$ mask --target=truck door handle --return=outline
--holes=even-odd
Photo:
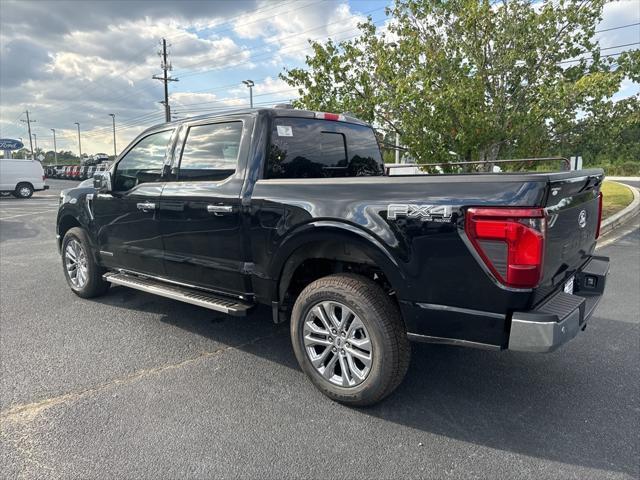
[[[217,216],[221,215],[226,214],[232,213],[233,209],[233,207],[229,205],[207,205],[207,212],[212,213]]]
[[[142,211],[145,212],[151,211],[156,209],[156,204],[151,202],[143,202],[141,203],[137,203],[137,208]]]

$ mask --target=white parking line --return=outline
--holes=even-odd
[[[58,209],[49,209],[43,211],[26,213],[22,214],[5,217],[0,216],[0,220],[7,220],[26,216],[37,215],[56,211]]]

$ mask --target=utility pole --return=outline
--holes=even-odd
[[[53,133],[54,154],[54,159],[56,167],[58,165],[57,154],[56,136],[56,132],[55,129],[52,128],[51,130]]]
[[[116,139],[116,133],[115,118],[115,114],[111,113],[108,115],[112,117],[113,127],[113,136],[114,156],[114,161],[117,156]]]
[[[399,133],[396,132],[395,137],[395,147],[396,145],[395,153],[395,163],[398,164],[400,163],[400,149],[399,151],[400,143],[400,137]]]
[[[25,111],[27,119],[25,120],[20,119],[22,123],[23,122],[27,124],[30,143],[31,157],[33,161],[35,159],[33,145],[30,124],[36,122],[36,120],[30,120],[28,110]]]
[[[249,89],[250,97],[250,108],[253,108],[253,100],[252,89],[255,84],[254,81],[250,80],[243,80],[242,83],[246,85]]]
[[[155,75],[151,78],[162,81],[164,85],[164,95],[165,117],[166,122],[171,121],[171,117],[169,101],[168,96],[168,82],[175,81],[179,80],[176,78],[169,77],[168,72],[172,70],[172,65],[168,62],[167,57],[167,45],[166,40],[164,37],[162,40],[162,51],[158,54],[162,56],[161,68],[163,72],[162,76]]]
[[[81,144],[80,127],[80,123],[78,122],[73,122],[77,125],[78,137],[79,153],[80,161],[82,164],[82,155]]]

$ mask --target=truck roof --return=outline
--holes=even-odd
[[[187,122],[218,118],[238,115],[257,114],[263,113],[273,117],[284,117],[315,118],[322,119],[316,115],[322,112],[284,107],[263,107],[259,108],[244,108],[232,109],[204,114],[180,119],[155,125],[146,130],[156,129],[159,126],[163,125],[170,126],[175,126]],[[343,113],[341,121],[366,126],[371,125],[347,113]]]

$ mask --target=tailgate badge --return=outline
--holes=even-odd
[[[578,216],[578,223],[580,228],[585,228],[585,227],[587,223],[587,214],[586,210],[581,210]]]

